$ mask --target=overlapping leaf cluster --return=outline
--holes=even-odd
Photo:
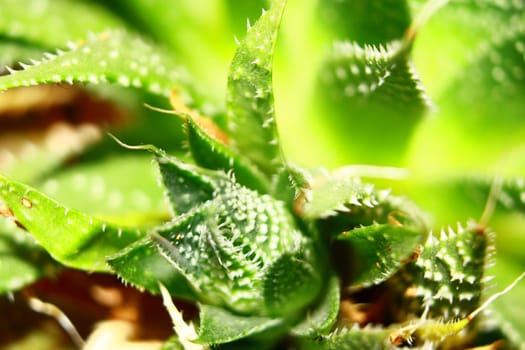
[[[191,347],[336,349],[413,347],[450,348],[486,344],[504,337],[511,347],[521,340],[511,326],[491,328],[481,321],[468,326],[460,336],[441,328],[470,314],[482,302],[494,245],[491,232],[481,224],[468,223],[465,228],[432,230],[427,218],[413,202],[362,179],[375,167],[365,167],[358,171],[308,171],[292,165],[284,156],[277,126],[273,58],[286,1],[274,0],[240,40],[228,71],[225,108],[218,107],[214,96],[205,99],[173,53],[188,54],[180,48],[183,38],[166,34],[171,15],[184,17],[188,9],[178,4],[164,11],[141,0],[127,2],[119,16],[111,5],[71,1],[41,2],[0,0],[1,22],[0,62],[11,65],[0,79],[1,91],[43,84],[85,84],[97,95],[109,84],[109,97],[118,103],[127,100],[165,101],[170,96],[178,129],[183,129],[189,156],[175,150],[172,155],[154,146],[127,147],[150,151],[154,155],[153,168],[149,157],[130,150],[115,156],[106,144],[87,152],[86,161],[71,169],[47,165],[35,170],[31,185],[0,175],[1,222],[0,231],[0,293],[11,293],[66,268],[113,274],[135,287],[158,295],[163,284],[172,296],[189,301],[199,307],[197,339],[191,339]],[[411,61],[415,35],[420,29],[410,14],[429,10],[417,1],[388,1],[384,8],[371,1],[334,1],[320,1],[316,8],[334,41],[315,70],[315,107],[311,110],[335,126],[334,137],[341,136],[350,159],[381,164],[399,164],[394,159],[406,150],[412,134],[432,105]],[[511,101],[505,115],[511,119],[524,104],[513,99],[523,93],[523,4],[519,1],[503,2],[498,6],[477,1],[451,1],[450,8],[461,9],[464,16],[483,14],[499,25],[508,18],[513,24],[500,35],[490,36],[490,45],[479,53],[477,64],[464,70],[465,78],[447,92],[444,110],[472,105],[472,98],[492,108],[491,101]],[[512,211],[523,211],[524,188],[521,176],[504,181],[494,197]],[[89,15],[79,22],[51,16],[51,12],[83,13],[87,7]],[[474,192],[487,195],[492,180],[468,181]],[[177,131],[154,122],[155,136],[169,140]],[[163,348],[176,349],[189,345],[176,333]],[[147,22],[137,13],[147,8],[158,16],[158,26]],[[436,322],[429,337],[417,332],[426,322]],[[465,92],[467,82],[478,81],[476,93]],[[158,171],[166,202],[154,181]],[[108,159],[89,162],[97,151]],[[134,138],[145,135],[139,120]],[[379,168],[387,178],[391,168]],[[480,118],[491,114],[480,108]],[[126,181],[115,175],[126,173]]]

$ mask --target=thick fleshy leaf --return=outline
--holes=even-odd
[[[42,248],[37,245],[33,238],[6,218],[0,217],[0,294],[16,291],[44,276],[51,275],[59,269],[56,264]]]
[[[143,235],[138,230],[118,227],[101,221],[95,218],[65,207],[36,190],[18,182],[12,181],[0,176],[0,197],[10,209],[17,221],[27,229],[41,246],[58,261],[65,265],[91,271],[106,271],[105,258],[110,255],[122,249]]]
[[[349,285],[368,286],[378,284],[386,280],[396,273],[416,249],[423,238],[421,234],[407,227],[384,224],[375,224],[354,229],[339,235],[335,244],[336,248],[339,253],[336,259],[339,270],[343,272],[344,284]]]
[[[372,184],[363,183],[360,178],[354,177],[340,177],[328,174],[325,176],[320,176],[314,179],[309,185],[310,188],[304,190],[303,196],[298,198],[296,206],[301,216],[311,219],[321,219],[336,215],[338,211],[343,212],[349,212],[349,206],[374,208],[388,196],[390,191],[377,191]]]
[[[37,46],[51,48],[59,46],[68,41],[82,40],[87,32],[96,32],[113,28],[124,28],[124,24],[118,17],[114,16],[102,6],[95,3],[76,0],[55,0],[51,1],[17,0],[1,0],[0,9],[3,19],[0,23],[0,33],[8,37],[21,39],[26,42],[30,42]]]
[[[232,139],[232,143],[241,153],[245,155],[265,173],[271,175],[275,173],[282,163],[275,116],[272,82],[272,61],[274,47],[278,30],[285,4],[285,0],[274,0],[269,11],[263,13],[254,26],[249,29],[246,36],[238,48],[231,64],[228,82],[227,109],[228,121],[228,130]]]
[[[240,184],[264,194],[269,192],[269,186],[268,181],[258,168],[251,163],[250,160],[237,153],[231,148],[206,133],[193,118],[187,116],[187,123],[188,139],[193,158],[197,164],[206,168],[214,170],[232,171],[236,179]]]
[[[323,268],[315,263],[317,256],[312,240],[299,231],[293,218],[286,208],[284,203],[240,185],[231,177],[220,171],[215,171],[179,164],[177,160],[172,158],[163,158],[161,164],[161,173],[169,195],[178,200],[177,196],[193,200],[184,204],[188,210],[168,223],[156,229],[152,236],[162,253],[188,280],[204,303],[225,306],[240,313],[250,312],[261,315],[273,314],[284,310],[274,310],[265,294],[266,276],[273,267],[279,270],[282,264],[273,265],[284,256],[289,257],[287,267],[299,271],[310,270],[295,281],[305,288],[294,290],[282,290],[288,294],[300,293],[296,298],[301,305],[291,304],[295,310],[317,297],[317,290],[311,287],[311,281],[319,281],[319,271]],[[177,187],[182,185],[182,190],[198,194],[196,198],[186,195],[181,196]],[[277,300],[286,300],[286,295],[274,295],[270,298]],[[209,185],[213,191],[209,193]]]
[[[390,0],[378,2],[365,0],[324,0],[318,2],[318,7],[319,15],[323,25],[327,27],[332,32],[336,39],[343,40],[351,40],[363,45],[366,44],[374,44],[372,45],[385,44],[393,40],[401,38],[410,23],[410,12],[406,0]]]
[[[296,252],[282,254],[268,269],[264,277],[264,298],[266,302],[268,313],[274,315],[291,315],[295,311],[311,303],[313,298],[319,294],[324,277],[319,274],[323,269],[316,265],[321,263],[314,258],[311,252],[302,249]]]
[[[340,303],[340,281],[338,277],[334,276],[329,278],[323,297],[314,308],[307,311],[305,319],[300,323],[292,328],[291,332],[294,336],[305,337],[311,337],[313,338],[328,335],[332,328],[336,320],[339,313]]]
[[[465,317],[479,305],[486,280],[485,270],[492,263],[491,258],[494,252],[493,239],[493,233],[480,227],[475,223],[469,223],[466,228],[459,226],[455,231],[451,228],[441,231],[439,238],[431,233],[421,248],[415,261],[411,262],[402,272],[400,276],[411,289],[413,297],[405,301],[409,304],[413,302],[412,298],[417,298],[420,302],[414,313],[418,313],[429,307],[428,318],[442,318],[446,321]],[[411,308],[407,304],[407,310]]]
[[[429,107],[430,103],[416,74],[414,69],[408,60],[406,42],[393,42],[377,46],[361,46],[356,43],[345,41],[336,43],[325,59],[319,71],[319,79],[315,94],[321,105],[320,112],[329,123],[334,133],[345,142],[341,145],[342,151],[350,154],[355,162],[389,165],[399,164],[399,159],[405,148],[410,135],[415,126]],[[389,146],[380,148],[375,146],[378,139]]]
[[[23,70],[13,72],[9,75],[0,77],[0,90],[46,83],[89,83],[94,84],[111,83],[126,87],[133,87],[154,94],[168,97],[173,89],[178,86],[188,86],[188,78],[182,69],[174,64],[172,59],[158,47],[141,39],[140,37],[121,30],[115,30],[90,35],[85,41],[69,44],[69,49],[47,54],[41,61],[34,61],[29,65],[23,65]],[[189,102],[189,95],[182,95]],[[185,89],[180,93],[188,93]]]
[[[401,226],[408,225],[410,229],[421,233],[425,231],[425,217],[414,203],[403,197],[391,195],[389,190],[377,190],[373,184],[364,182],[359,178],[345,175],[345,172],[334,172],[315,177],[296,199],[294,209],[297,214],[306,218],[318,220],[323,230],[332,237],[360,226],[367,226],[377,223]]]
[[[137,287],[142,288],[156,294],[159,294],[159,282],[163,284],[168,290],[172,296],[194,301],[196,298],[195,294],[183,275],[172,266],[165,258],[161,256],[155,244],[148,237],[136,242],[114,255],[108,257],[108,263],[113,271],[125,282]]]
[[[198,342],[206,344],[219,344],[229,342],[281,326],[284,322],[284,320],[264,317],[246,316],[237,315],[220,308],[208,305],[200,305],[200,325]]]

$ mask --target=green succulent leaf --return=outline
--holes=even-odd
[[[229,342],[263,332],[284,325],[283,320],[276,318],[249,316],[244,316],[235,314],[218,307],[207,305],[200,305],[200,325],[198,342],[211,345],[225,343]]]
[[[295,291],[285,290],[296,295],[302,306],[316,297],[317,290],[311,287],[313,281],[319,281],[319,266],[313,265],[317,258],[312,241],[298,230],[291,215],[286,209],[284,203],[276,200],[267,195],[262,195],[239,184],[233,179],[222,172],[212,172],[202,169],[208,175],[200,175],[198,182],[204,178],[213,189],[213,193],[201,197],[194,207],[156,230],[152,237],[159,247],[161,252],[188,280],[204,303],[225,306],[239,313],[253,312],[255,314],[264,315],[282,311],[272,309],[265,298],[265,276],[273,269],[283,265],[277,262],[286,255],[290,258],[288,268],[299,270],[312,269],[298,280],[303,287]],[[161,171],[169,192],[177,196],[177,191],[169,187],[168,178],[178,186],[182,167],[174,161],[169,165],[169,159],[164,158],[165,169]],[[287,297],[273,295],[271,300]],[[189,173],[192,178],[200,174]],[[294,308],[300,307],[294,304]]]
[[[300,339],[300,349],[305,350],[342,350],[365,349],[380,350],[393,348],[388,342],[389,331],[384,329],[359,329],[357,326],[351,329],[344,328],[319,339],[304,338]]]
[[[268,313],[274,315],[288,315],[308,304],[312,301],[312,297],[319,294],[324,279],[320,275],[320,271],[319,266],[315,266],[316,260],[312,253],[302,247],[301,250],[291,253],[282,254],[268,269],[264,277],[264,298],[266,302]]]
[[[415,292],[415,297],[420,300],[420,310],[414,310],[414,314],[420,312],[425,308],[429,308],[428,317],[433,318],[441,318],[448,320],[464,318],[479,305],[485,281],[485,270],[491,263],[491,257],[494,251],[492,232],[486,230],[471,221],[465,229],[459,225],[457,230],[443,229],[440,234],[439,238],[431,233],[423,245],[416,260],[412,262],[401,272],[401,276],[405,281]],[[407,305],[407,310],[411,309]]]
[[[300,323],[292,328],[291,332],[294,336],[303,337],[311,337],[313,338],[328,335],[332,328],[336,320],[339,313],[340,303],[340,295],[341,291],[340,284],[340,278],[333,276],[329,278],[324,294],[317,305],[311,309],[307,311],[305,319]]]
[[[343,233],[337,237],[335,250],[339,252],[336,262],[344,278],[343,283],[347,285],[368,286],[378,284],[388,279],[397,272],[416,249],[423,237],[419,232],[413,230],[409,227],[384,224],[375,224],[368,226],[360,227]]]
[[[250,160],[237,153],[233,149],[206,133],[193,118],[187,117],[187,123],[188,139],[193,158],[197,164],[203,167],[214,170],[232,171],[237,181],[242,185],[264,194],[269,192],[269,186],[268,181],[256,166],[252,164]]]
[[[346,152],[350,152],[357,163],[394,165],[399,163],[399,156],[404,151],[412,131],[425,112],[429,109],[430,103],[413,67],[409,61],[406,43],[396,41],[377,46],[361,46],[354,42],[343,41],[335,43],[333,48],[326,57],[320,68],[318,83],[315,94],[322,108],[319,112],[329,119],[335,133],[345,140],[344,148]],[[372,144],[378,139],[389,145],[380,151]],[[348,130],[359,130],[359,132],[351,132],[352,137],[348,137]],[[372,148],[374,152],[368,152]]]
[[[84,1],[72,0],[37,1],[27,0],[2,0],[0,4],[0,9],[3,19],[0,23],[0,33],[5,36],[26,41],[40,47],[56,47],[68,41],[82,40],[88,31],[97,32],[113,28],[123,28],[125,24],[118,17],[114,16],[102,6],[92,2],[88,3]]]
[[[246,36],[238,48],[231,64],[228,81],[227,107],[228,123],[228,130],[232,139],[232,143],[241,153],[245,155],[265,173],[272,176],[280,167],[282,162],[275,117],[274,102],[272,83],[272,58],[278,29],[285,4],[285,0],[274,0],[272,4],[270,10],[262,14],[254,26],[249,29]]]
[[[185,213],[191,209],[211,199],[214,191],[213,185],[210,178],[204,175],[194,166],[183,163],[174,157],[164,156],[158,156],[157,160],[162,180],[165,187],[166,196],[169,200],[172,207],[175,212],[181,214]]]
[[[304,195],[298,199],[297,207],[300,207],[301,216],[308,219],[321,219],[337,215],[338,212],[350,212],[349,206],[358,207],[362,206],[372,208],[376,206],[388,196],[390,191],[376,191],[375,187],[371,184],[363,183],[360,178],[354,177],[342,177],[332,174],[326,174],[328,175],[316,177],[309,185],[310,188],[304,189]]]
[[[55,54],[49,53],[40,61],[35,61],[30,65],[23,65],[24,70],[14,71],[9,75],[0,77],[0,90],[46,83],[88,83],[92,84],[111,83],[124,87],[133,87],[153,94],[167,97],[176,86],[189,86],[188,79],[183,70],[175,65],[172,59],[158,47],[141,39],[140,37],[121,30],[114,30],[91,35],[87,38],[85,42],[71,43],[66,51],[58,50]],[[190,102],[190,97],[186,94],[183,98]]]
[[[16,227],[15,223],[4,218],[0,217],[0,295],[18,290],[42,277],[51,275],[58,270],[58,266],[53,261],[46,252],[37,245],[33,238],[21,229]]]
[[[65,207],[38,191],[25,185],[0,176],[0,196],[12,212],[17,221],[26,228],[46,251],[58,261],[67,266],[93,271],[108,271],[105,262],[105,258],[130,244],[142,235],[140,231],[136,229],[122,228],[99,220],[93,217]]]
[[[135,224],[139,226],[155,224],[160,220],[165,219],[169,217],[168,209],[164,201],[163,194],[157,183],[157,173],[149,155],[116,155],[95,163],[86,163],[64,169],[45,179],[37,182],[36,187],[64,205],[109,221],[130,225]]]
[[[128,283],[139,288],[142,288],[156,294],[160,293],[159,288],[159,282],[163,284],[173,296],[189,300],[196,300],[196,295],[184,276],[173,267],[165,258],[160,255],[158,250],[154,243],[149,237],[145,237],[113,255],[108,257],[107,261],[112,270],[123,280]]]

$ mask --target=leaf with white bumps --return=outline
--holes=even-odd
[[[415,71],[408,59],[407,44],[395,41],[384,45],[374,46],[367,45],[361,46],[353,42],[343,41],[335,43],[333,49],[329,52],[321,66],[316,91],[316,97],[320,102],[320,111],[345,141],[345,151],[356,157],[355,161],[380,164],[397,164],[400,155],[404,150],[410,134],[417,123],[429,108],[430,103]],[[390,146],[379,149],[376,145],[378,139]]]
[[[110,83],[119,85],[123,87],[133,87],[157,95],[168,97],[175,86],[189,86],[188,78],[185,72],[179,67],[175,65],[172,59],[157,47],[143,40],[139,36],[131,34],[121,30],[113,30],[91,35],[83,42],[71,43],[69,49],[46,54],[41,61],[36,61],[30,65],[23,65],[24,70],[14,71],[9,75],[0,77],[0,91],[21,86],[31,86],[46,83],[88,83],[93,84]],[[183,97],[189,101],[189,96]]]
[[[291,254],[295,257],[287,264],[290,269],[300,269],[305,266],[312,271],[303,275],[300,285],[293,291],[284,290],[285,293],[298,293],[299,305],[292,304],[295,311],[316,297],[317,290],[311,287],[311,281],[318,280],[320,266],[313,265],[316,260],[316,256],[311,240],[304,236],[295,226],[293,219],[286,210],[283,203],[241,186],[223,174],[216,182],[212,199],[176,218],[171,222],[155,230],[154,239],[163,255],[186,277],[203,301],[217,305],[222,305],[239,313],[251,313],[261,315],[273,314],[283,312],[272,307],[271,300],[266,300],[265,289],[265,277],[280,259],[287,254]],[[275,300],[285,298],[284,295],[271,295]]]
[[[285,4],[285,0],[274,0],[272,4],[270,10],[264,13],[248,32],[238,48],[231,64],[228,81],[227,107],[228,129],[233,146],[245,155],[265,173],[271,175],[282,165],[275,115],[272,85],[272,61],[274,47],[278,30]]]
[[[77,211],[65,207],[38,191],[20,183],[12,181],[0,176],[0,197],[6,204],[18,222],[31,233],[38,243],[48,251],[51,256],[64,265],[91,271],[108,271],[105,262],[106,257],[117,252],[136,240],[142,235],[138,230],[118,227],[101,221]]]
[[[474,223],[469,223],[466,228],[459,226],[456,231],[451,228],[447,230],[443,229],[438,237],[431,233],[423,244],[416,260],[407,265],[400,275],[412,291],[410,294],[420,300],[419,309],[414,312],[421,312],[428,307],[428,318],[442,317],[446,320],[464,318],[479,305],[484,286],[485,270],[491,263],[490,257],[494,253],[493,238],[493,233],[479,227]],[[406,302],[411,302],[409,297]]]

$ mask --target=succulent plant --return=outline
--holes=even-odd
[[[310,1],[286,6],[286,0],[254,1],[174,2],[132,0],[112,2],[0,0],[0,63],[7,65],[0,79],[0,99],[0,124],[6,124],[6,143],[0,143],[0,233],[0,293],[25,300],[32,309],[54,316],[78,346],[87,349],[139,347],[168,349],[393,349],[397,348],[452,349],[481,346],[523,348],[525,333],[499,297],[520,286],[519,253],[505,276],[508,287],[499,293],[489,289],[497,236],[487,225],[495,214],[497,229],[521,231],[525,226],[514,215],[523,212],[525,182],[518,159],[522,152],[523,80],[525,76],[524,3],[520,1]],[[46,283],[58,280],[60,295],[67,294],[76,272],[100,304],[108,305],[112,315],[96,316],[99,328],[82,339],[62,300],[46,304]],[[118,315],[126,304],[110,301],[108,289],[122,298],[134,294],[133,310],[163,318],[135,301],[151,295],[158,304],[160,294],[175,331],[149,342],[127,336],[127,326],[139,333],[147,325]],[[452,52],[459,62],[446,66],[454,80],[447,90],[441,77],[423,67],[424,77],[438,81],[428,93],[413,63],[430,40],[461,40],[461,48],[477,55],[471,64],[462,50]],[[490,171],[462,171],[469,164],[476,168],[477,158],[455,164],[470,157],[468,144],[481,145],[478,136],[488,137]],[[331,135],[331,170],[296,165],[292,160],[316,166],[325,131]],[[294,130],[287,114],[300,115],[304,124],[317,122],[318,144],[312,146],[305,127]],[[315,11],[314,28],[301,27],[279,29],[285,13],[295,14],[294,20],[308,18]],[[221,37],[215,43],[207,38],[228,19],[230,33],[240,37],[235,48]],[[455,38],[431,34],[462,23],[470,31]],[[23,124],[16,117],[38,126],[37,131],[16,134]],[[226,76],[220,77],[220,68],[230,51],[234,53]],[[279,77],[274,61],[291,72],[288,80]],[[246,15],[253,20],[245,34],[237,28]],[[280,45],[289,45],[290,61],[278,56]],[[443,147],[430,167],[426,152]],[[510,154],[507,166],[500,166],[500,150]],[[441,123],[425,117],[440,108]],[[493,135],[483,135],[479,123],[494,128]],[[464,221],[453,228],[440,222],[449,219]],[[409,180],[403,166],[420,175]],[[214,86],[220,78],[227,78],[225,89]],[[421,208],[436,209],[437,221]],[[335,167],[334,162],[350,161],[354,165]],[[445,172],[447,156],[455,174]],[[111,289],[97,281],[110,277]],[[404,190],[423,205],[400,194]],[[440,209],[436,197],[450,206]],[[495,145],[508,137],[505,147]],[[2,121],[14,115],[15,123]],[[428,64],[440,64],[431,56]],[[305,49],[299,60],[296,50]]]

